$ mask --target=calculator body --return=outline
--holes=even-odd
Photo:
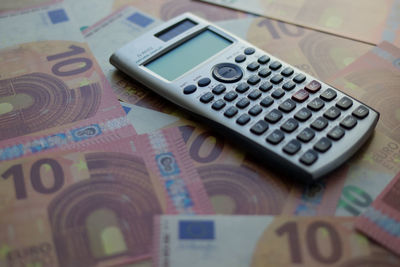
[[[154,91],[158,94],[203,119],[228,138],[232,137],[262,162],[285,171],[296,180],[311,182],[326,175],[351,157],[365,142],[371,134],[379,118],[379,113],[362,103],[247,42],[210,23],[190,13],[185,13],[153,29],[119,49],[110,57],[110,62],[117,68]]]

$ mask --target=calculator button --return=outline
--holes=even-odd
[[[269,68],[272,70],[279,70],[277,69],[281,68],[282,64],[278,61],[276,61],[272,62],[269,66]]]
[[[299,110],[294,116],[296,119],[303,122],[307,120],[311,117],[312,113],[308,108],[303,108]]]
[[[239,93],[243,93],[247,91],[250,88],[248,84],[243,82],[241,83],[236,87],[236,91]]]
[[[328,124],[328,120],[322,117],[318,117],[311,125],[311,127],[315,129],[316,130],[321,131],[326,128],[326,127]]]
[[[246,107],[250,104],[250,101],[245,97],[241,99],[236,103],[236,106],[241,109],[245,108]]]
[[[330,101],[334,99],[335,97],[336,99],[337,94],[333,89],[329,88],[325,90],[320,96],[323,100],[328,101]]]
[[[273,76],[270,80],[273,84],[280,84],[278,83],[282,82],[283,78],[283,76],[279,74],[277,74]]]
[[[321,109],[325,104],[320,98],[315,98],[310,102],[308,103],[307,107],[312,110],[315,111],[317,111]]]
[[[281,142],[284,138],[284,133],[282,131],[278,130],[274,130],[266,139],[266,141],[267,141],[272,144],[277,144]]]
[[[338,140],[342,138],[344,136],[345,132],[346,131],[342,130],[344,129],[338,126],[335,126],[333,129],[328,132],[328,137],[334,140]]]
[[[261,91],[266,92],[273,88],[273,87],[272,83],[271,83],[267,81],[263,83],[262,83],[260,87],[259,88]]]
[[[318,155],[317,152],[314,151],[310,149],[311,150],[306,151],[300,158],[300,162],[306,165],[311,165],[318,159]]]
[[[288,113],[292,111],[296,107],[296,103],[292,100],[291,99],[287,99],[279,105],[279,109],[284,112]]]
[[[235,62],[240,63],[245,61],[246,60],[246,56],[242,54],[235,57]]]
[[[318,81],[314,80],[312,81],[308,84],[305,87],[305,89],[311,93],[315,93],[321,89],[321,85]]]
[[[283,151],[288,154],[291,155],[293,155],[299,151],[301,147],[301,143],[298,141],[294,139],[293,139],[283,147]]]
[[[238,66],[232,63],[219,63],[213,67],[212,72],[213,77],[220,82],[231,83],[239,81],[242,77],[243,73],[242,69]]]
[[[258,105],[256,105],[252,107],[248,112],[250,115],[255,116],[256,116],[261,113],[262,109],[262,107]]]
[[[346,97],[342,97],[336,104],[336,106],[343,110],[346,110],[352,106],[353,102],[350,98]]]
[[[270,70],[266,68],[262,68],[258,73],[259,76],[263,78],[264,78],[268,77],[271,73],[271,72]]]
[[[304,102],[307,98],[308,100],[309,94],[305,89],[301,89],[292,95],[292,99],[296,101],[302,103],[300,102]]]
[[[297,121],[295,119],[291,118],[289,119],[282,124],[280,128],[284,131],[290,133],[297,129],[299,125]]]
[[[250,63],[247,67],[247,68],[249,71],[253,71],[257,70],[260,66],[260,64],[256,62],[254,62]]]
[[[271,106],[273,104],[274,100],[269,96],[268,96],[264,98],[260,103],[262,106],[267,107]]]
[[[190,85],[189,85],[185,87],[184,88],[183,90],[184,94],[189,94],[193,93],[197,90],[197,86],[192,84]]]
[[[248,96],[249,99],[254,100],[258,99],[261,95],[262,94],[260,90],[256,89],[254,89]]]
[[[266,131],[267,131],[268,127],[268,123],[267,122],[263,120],[259,120],[258,122],[251,127],[250,131],[255,134],[257,135],[261,135],[262,134]]]
[[[301,74],[297,74],[293,79],[294,82],[297,83],[301,83],[305,81],[306,77],[305,75],[300,73]]]
[[[249,47],[245,49],[244,52],[246,55],[250,55],[254,53],[255,51],[255,49],[251,47]]]
[[[236,121],[236,123],[240,124],[238,125],[243,125],[247,124],[250,120],[250,116],[247,114],[242,114]]]
[[[327,138],[326,137],[322,137],[314,146],[313,148],[318,151],[321,152],[325,152],[332,146],[332,142]]]
[[[284,83],[282,88],[287,91],[289,91],[295,88],[296,84],[292,81],[287,81],[289,82]]]
[[[279,88],[274,91],[273,92],[271,95],[273,97],[277,99],[281,98],[285,93],[285,91],[283,89]]]
[[[313,130],[307,127],[308,128],[303,129],[297,136],[297,140],[298,139],[303,142],[308,142],[314,138],[315,134]]]
[[[346,116],[340,123],[340,127],[341,126],[347,129],[351,129],[357,124],[357,120],[354,116],[350,115]]]
[[[324,114],[323,114],[325,118],[332,120],[333,120],[339,117],[341,113],[339,109],[335,107],[331,107],[327,110],[326,110]]]
[[[234,116],[238,113],[238,109],[234,107],[229,107],[224,113],[225,116],[229,118],[233,117]]]
[[[207,93],[201,96],[200,101],[204,103],[208,103],[213,100],[214,96],[211,92],[207,92]]]
[[[247,81],[248,84],[253,85],[258,84],[256,83],[260,82],[260,78],[258,76],[254,75],[252,75]]]
[[[294,72],[294,70],[292,68],[288,67],[287,67],[283,70],[282,70],[281,74],[286,77],[287,77],[291,76]]]
[[[229,91],[229,92],[225,94],[224,98],[225,100],[230,102],[231,101],[232,101],[237,98],[238,94],[237,93],[233,91]]]
[[[215,110],[220,110],[224,107],[225,107],[226,104],[224,100],[220,99],[221,100],[218,100],[212,104],[212,108]]]
[[[212,91],[214,94],[218,95],[224,92],[226,89],[225,85],[221,84],[219,84],[213,88]]]
[[[362,106],[357,107],[352,113],[352,115],[360,119],[362,119],[366,117],[369,113],[368,107],[367,109],[366,107],[361,105]]]
[[[268,113],[265,117],[265,120],[271,123],[275,123],[279,121],[282,117],[282,113],[278,110],[276,109],[274,109]]]
[[[258,58],[258,62],[261,64],[265,64],[269,62],[270,61],[270,57],[266,56],[268,55],[264,55]]]
[[[204,87],[210,84],[211,80],[208,78],[203,78],[198,81],[198,86],[203,87]]]

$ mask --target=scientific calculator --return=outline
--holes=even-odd
[[[190,13],[185,13],[153,29],[119,49],[110,57],[110,62],[117,68],[172,102],[205,120],[221,132],[228,138],[232,137],[261,160],[271,166],[289,173],[295,179],[311,182],[322,177],[342,164],[362,146],[373,131],[379,117],[379,113],[359,101],[328,85],[230,33]]]

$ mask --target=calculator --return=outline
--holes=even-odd
[[[294,179],[311,182],[323,177],[349,159],[366,141],[373,131],[379,118],[379,113],[352,97],[334,88],[209,22],[189,13],[185,13],[153,29],[122,47],[111,56],[110,62],[117,68],[165,98],[203,119],[209,125],[220,131],[226,138],[234,140],[242,145],[262,162],[288,173]]]

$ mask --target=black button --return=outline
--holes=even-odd
[[[198,81],[198,86],[203,87],[204,87],[210,84],[211,80],[208,78],[203,78]]]
[[[301,83],[305,81],[306,77],[304,74],[297,74],[293,79],[294,82],[297,83]]]
[[[224,98],[225,100],[230,102],[231,101],[232,101],[237,98],[238,94],[237,93],[233,91],[229,91],[229,92],[225,94]]]
[[[285,93],[285,91],[283,89],[279,88],[277,89],[276,90],[272,92],[271,96],[275,98],[276,99],[278,99],[282,97]]]
[[[267,81],[263,83],[262,83],[259,88],[261,91],[266,92],[270,90],[270,88],[271,90],[273,86],[272,83],[271,83]]]
[[[226,104],[224,100],[220,99],[221,100],[218,100],[212,104],[212,108],[215,110],[221,110]]]
[[[277,144],[281,142],[284,138],[284,133],[281,131],[276,129],[276,130],[273,131],[266,139],[269,143],[273,144]]]
[[[301,143],[298,141],[294,139],[293,139],[283,147],[283,151],[288,154],[293,155],[299,151],[301,147]]]
[[[257,135],[260,135],[264,133],[268,128],[268,124],[267,122],[263,120],[259,120],[258,122],[251,127],[250,131],[253,133]]]
[[[328,137],[334,140],[338,140],[342,138],[344,136],[345,132],[346,131],[342,130],[344,129],[338,126],[336,126],[328,132]]]
[[[292,111],[296,107],[296,103],[291,99],[287,99],[279,105],[279,109],[282,111],[287,113]]]
[[[273,76],[270,80],[273,84],[280,84],[278,83],[282,82],[283,78],[283,76],[279,74],[277,74]]]
[[[350,98],[346,97],[342,97],[336,104],[336,106],[342,109],[342,110],[346,110],[352,106],[353,102]]]
[[[331,147],[332,143],[328,138],[324,137],[323,137],[314,145],[314,149],[320,152],[325,152]]]
[[[197,90],[197,86],[192,84],[190,85],[189,85],[185,87],[184,88],[183,90],[184,94],[190,94],[196,91]]]
[[[235,57],[235,62],[240,63],[245,61],[246,60],[246,56],[242,54]]]
[[[260,80],[260,78],[258,76],[254,75],[252,75],[247,81],[248,84],[253,85],[257,84]]]
[[[236,106],[241,109],[245,108],[246,107],[250,104],[250,101],[245,97],[241,99],[236,103]]]
[[[290,133],[297,129],[299,125],[299,124],[295,119],[291,118],[289,119],[282,124],[280,128],[284,131]]]
[[[250,88],[248,84],[243,82],[237,85],[239,86],[236,87],[236,91],[240,93],[244,93],[245,92]]]
[[[295,88],[296,84],[292,81],[287,81],[289,82],[284,83],[282,88],[285,90],[289,91]]]
[[[323,100],[328,101],[330,101],[334,99],[335,97],[336,99],[337,94],[333,89],[329,88],[325,90],[320,96]]]
[[[236,123],[240,124],[238,125],[243,125],[247,124],[250,120],[250,116],[247,114],[242,114],[236,121]]]
[[[220,64],[215,65],[212,70],[213,77],[220,82],[231,83],[239,81],[242,77],[243,73],[240,67],[232,63],[218,63]]]
[[[269,68],[272,70],[279,70],[277,69],[281,68],[282,64],[278,61],[276,61],[272,62],[269,66]]]
[[[229,107],[224,113],[225,116],[229,118],[233,117],[234,116],[238,113],[238,109],[234,107]]]
[[[323,115],[324,115],[324,117],[329,119],[332,120],[333,120],[339,117],[341,113],[339,109],[335,107],[330,107],[329,109],[325,111]]]
[[[299,110],[294,116],[296,119],[303,122],[307,120],[311,117],[312,113],[311,112],[308,108],[303,108]]]
[[[271,73],[272,72],[268,69],[264,68],[262,68],[258,73],[259,76],[263,78],[268,77]]]
[[[311,125],[311,127],[315,129],[316,130],[321,131],[326,128],[327,124],[328,126],[328,121],[324,118],[322,117],[318,117]]]
[[[204,103],[208,103],[213,100],[214,96],[211,92],[207,92],[207,93],[201,96],[200,101]]]
[[[266,120],[271,123],[275,123],[279,121],[282,117],[282,113],[278,110],[276,109],[274,109],[268,113],[265,117],[265,121]]]
[[[268,55],[265,55],[261,56],[259,59],[258,57],[258,62],[261,64],[265,64],[269,62],[270,61],[270,57],[266,56]]]
[[[256,89],[254,89],[248,96],[249,99],[254,100],[258,99],[261,95],[262,94],[260,90]]]
[[[301,162],[306,165],[310,165],[314,163],[318,158],[318,154],[314,151],[310,149],[306,152],[300,157],[300,162]]]
[[[256,116],[261,113],[262,109],[261,106],[257,105],[254,106],[248,111],[250,115],[255,116]]]
[[[317,111],[321,109],[325,104],[320,98],[314,98],[313,100],[308,103],[307,107],[312,110],[315,111]]]
[[[260,66],[260,64],[256,62],[251,62],[253,63],[250,63],[247,67],[248,70],[253,71],[257,70]]]
[[[357,120],[354,116],[350,115],[349,115],[345,117],[340,123],[341,126],[347,129],[351,129],[357,124]]]
[[[271,106],[273,104],[274,100],[269,96],[268,96],[264,98],[260,103],[262,106],[267,107]]]
[[[249,47],[245,49],[244,52],[246,55],[250,55],[254,53],[255,51],[255,49],[251,47]]]
[[[283,70],[282,70],[281,74],[286,77],[287,77],[291,76],[294,72],[294,70],[292,68],[288,67],[287,67]]]
[[[366,117],[369,113],[369,111],[367,107],[363,106],[360,106],[356,108],[352,113],[352,115],[360,119],[362,119]]]
[[[298,139],[303,142],[308,142],[314,138],[315,134],[313,130],[307,127],[308,128],[303,129],[297,136],[297,140]]]
[[[221,84],[219,84],[213,88],[212,92],[217,95],[218,95],[224,92],[226,89],[225,85]]]

